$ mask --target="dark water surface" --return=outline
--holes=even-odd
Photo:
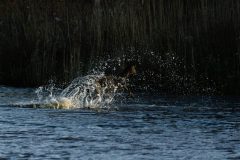
[[[20,89],[0,87],[0,159],[105,159],[195,159],[240,159],[240,101],[239,97],[183,97],[161,96],[148,96],[145,94],[139,94],[137,99],[124,103],[115,103],[113,106],[118,108],[110,111],[96,111],[84,109],[58,110],[54,109],[32,108],[23,105],[25,102],[29,102],[35,97],[33,89]],[[17,102],[21,102],[23,106],[15,106]]]

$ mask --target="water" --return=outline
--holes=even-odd
[[[50,107],[34,107],[30,104],[36,102],[36,89],[19,89],[1,86],[0,89],[0,159],[110,159],[108,160],[116,159],[240,159],[240,99],[237,97],[180,97],[143,94],[137,93],[135,100],[128,99],[123,102],[120,98],[113,101],[108,109],[102,109],[98,110],[81,107],[66,109],[54,109]]]

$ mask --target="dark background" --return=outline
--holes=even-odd
[[[132,80],[139,89],[149,88],[162,91],[183,94],[210,94],[239,95],[240,91],[240,0],[234,0],[118,0],[36,0],[1,0],[0,5],[0,83],[5,85],[24,86],[36,86],[48,83],[51,78],[60,83],[67,82],[80,75],[85,75],[101,61],[109,58],[115,60],[122,59],[121,64],[118,68],[123,68],[128,63],[136,63],[139,75]],[[112,62],[111,67],[117,64]]]

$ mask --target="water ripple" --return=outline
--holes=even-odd
[[[0,92],[3,97],[0,98],[0,159],[239,159],[240,147],[240,141],[239,137],[240,129],[240,113],[239,98],[235,97],[189,97],[157,96],[139,95],[137,100],[130,100],[113,103],[113,109],[107,110],[94,110],[83,108],[68,110],[45,108],[33,108],[23,105],[22,108],[18,106],[8,105],[14,101],[30,102],[32,90],[28,89],[23,90],[19,89],[7,88],[0,87]],[[11,95],[15,97],[8,97]]]

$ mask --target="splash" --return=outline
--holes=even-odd
[[[57,88],[53,82],[50,82],[48,86],[40,87],[34,92],[37,94],[37,99],[33,103],[38,107],[48,107],[58,109],[73,109],[80,108],[101,109],[112,109],[114,108],[112,104],[117,100],[117,97],[120,97],[122,102],[126,99],[124,91],[119,83],[115,84],[107,80],[103,86],[99,86],[98,80],[104,78],[110,69],[112,70],[111,75],[116,75],[123,70],[124,64],[128,61],[133,60],[124,56],[123,57],[111,58],[110,57],[106,60],[100,60],[93,65],[90,70],[87,76],[81,76],[74,79],[65,89],[61,89]],[[128,83],[129,81],[127,77],[125,80],[120,82],[129,85]],[[117,78],[121,77],[114,77]]]
[[[45,107],[59,109],[74,109],[79,108],[102,109],[108,109],[112,106],[111,105],[115,99],[116,95],[120,94],[117,85],[111,84],[107,83],[107,85],[99,87],[97,81],[105,76],[102,72],[102,74],[90,75],[88,75],[83,77],[79,77],[73,80],[71,84],[67,87],[65,89],[61,90],[57,88],[52,84],[46,87],[39,87],[36,91],[38,98],[36,102],[35,100],[35,104],[41,104],[38,106],[42,107]],[[111,91],[109,91],[109,88],[111,88]]]
[[[87,76],[75,78],[71,84],[64,89],[58,89],[53,83],[46,87],[39,87],[36,91],[38,97],[37,104],[40,103],[45,107],[70,109],[73,108],[89,108],[94,109],[111,108],[111,104],[116,100],[116,96],[123,95],[118,86],[112,84],[108,84],[103,87],[98,87],[96,82],[107,74],[118,75],[119,72],[124,69],[124,65],[131,63],[137,64],[137,70],[139,71],[134,79],[131,79],[132,84],[130,85],[138,92],[162,92],[186,95],[194,93],[195,94],[201,93],[208,94],[215,92],[214,86],[209,87],[209,85],[204,83],[208,77],[200,74],[197,78],[194,70],[189,73],[185,71],[185,67],[184,60],[174,52],[169,52],[162,54],[149,51],[140,51],[131,49],[129,54],[120,54],[120,56],[112,57],[106,57],[101,60],[94,62],[90,65],[90,71]],[[109,92],[109,88],[111,88],[112,92]],[[203,84],[198,81],[203,81]],[[100,91],[96,91],[100,89]]]

